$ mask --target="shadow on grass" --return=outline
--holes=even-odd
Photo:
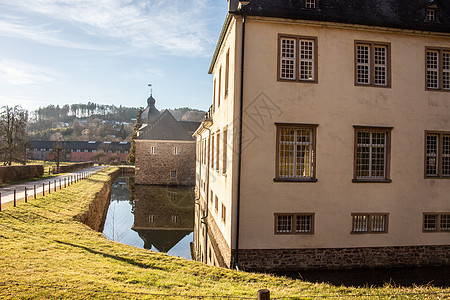
[[[381,287],[387,284],[404,287],[425,286],[431,286],[443,288],[450,288],[450,267],[445,266],[441,267],[416,267],[365,269],[341,270],[328,270],[306,271],[279,273],[275,275],[281,275],[293,278],[316,283],[326,283],[337,286],[369,287],[367,286]]]
[[[96,254],[101,255],[104,257],[109,258],[135,266],[146,269],[150,269],[163,270],[165,269],[159,267],[134,261],[134,260],[118,256],[105,253],[91,249],[87,247],[70,243],[61,241],[55,240],[57,243],[77,248],[85,250],[93,254]]]

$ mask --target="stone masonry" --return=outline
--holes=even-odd
[[[381,247],[348,248],[338,249],[248,249],[239,249],[239,264],[240,268],[246,271],[269,271],[273,272],[280,271],[312,270],[329,269],[377,268],[396,267],[450,266],[450,245],[441,245],[437,246],[415,246]]]
[[[195,141],[165,141],[143,140],[136,140],[136,153],[140,153],[136,157],[136,163],[135,180],[136,184],[167,185],[181,186],[190,185],[194,185],[195,179]],[[175,146],[177,149],[177,154],[175,154]],[[154,150],[152,154],[152,146]]]

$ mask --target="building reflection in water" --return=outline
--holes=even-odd
[[[140,185],[134,185],[133,177],[128,177],[125,189],[128,190],[127,197],[123,197],[124,185],[117,182],[124,182],[124,177],[120,177],[114,184],[111,194],[111,203],[108,212],[103,233],[109,239],[129,245],[161,252],[165,252],[171,255],[191,259],[190,248],[190,243],[193,239],[194,215],[194,196],[193,189],[189,187],[175,187]]]

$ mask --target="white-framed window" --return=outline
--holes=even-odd
[[[156,154],[157,152],[157,147],[155,146],[151,146],[150,153],[152,154]]]
[[[450,178],[450,132],[431,132],[427,131],[425,134],[426,137],[425,142],[425,178]]]
[[[175,215],[176,216],[171,216],[171,222],[174,223],[178,223],[179,221],[179,217]]]
[[[279,35],[279,80],[297,81],[302,82],[308,82],[317,83],[317,37],[287,36]]]
[[[431,22],[435,22],[437,19],[437,13],[436,9],[428,8],[426,12],[426,21]]]
[[[275,234],[314,234],[314,213],[294,213],[292,214],[275,214]]]
[[[276,179],[315,179],[315,161],[316,129],[317,125],[287,124],[277,124],[277,170]]]
[[[355,41],[355,85],[383,87],[390,87],[390,43],[382,43],[359,41]]]
[[[177,178],[177,171],[176,170],[172,170],[170,173],[170,177],[173,178]]]
[[[445,212],[447,213],[424,213],[423,216],[423,232],[431,232],[450,231],[450,212]]]
[[[355,126],[355,158],[354,181],[363,180],[389,180],[389,169],[390,147],[390,133],[393,128],[364,127]]]
[[[317,1],[319,0],[305,0],[305,8],[314,9],[315,9],[317,5]]]
[[[352,215],[352,233],[388,233],[388,213],[356,213]]]
[[[153,215],[149,215],[149,223],[154,223],[155,221],[155,216]]]
[[[450,91],[450,49],[426,48],[426,88],[430,90]]]
[[[179,153],[179,148],[178,147],[174,147],[173,149],[173,153],[174,155],[178,155]]]

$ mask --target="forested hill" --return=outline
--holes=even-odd
[[[129,141],[139,108],[110,105],[106,105],[89,102],[86,104],[76,104],[59,106],[49,105],[38,109],[30,113],[30,120],[28,126],[29,138],[33,140],[77,140],[86,141],[90,140],[103,141]],[[183,108],[168,109],[177,120],[194,121],[200,121],[205,113],[199,110],[183,107]]]

